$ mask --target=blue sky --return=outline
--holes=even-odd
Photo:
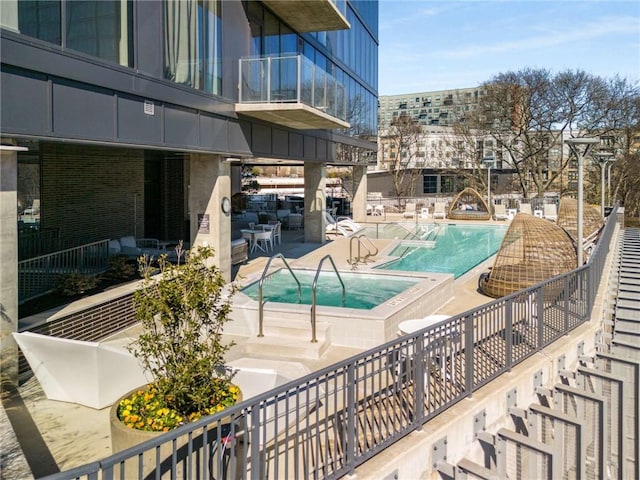
[[[379,95],[388,95],[469,87],[474,87],[498,73],[526,68],[545,68],[555,72],[567,69],[581,69],[593,74],[608,78],[617,74],[633,82],[640,83],[640,3],[636,0],[611,1],[565,0],[553,1],[521,0],[465,1],[459,2],[443,0],[380,0],[379,9],[380,46],[379,51]]]

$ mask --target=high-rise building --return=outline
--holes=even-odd
[[[378,110],[379,128],[389,127],[398,117],[407,116],[423,126],[450,126],[464,117],[466,113],[473,109],[476,104],[481,91],[479,88],[456,89],[386,96],[380,96]]]

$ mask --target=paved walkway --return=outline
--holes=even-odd
[[[18,388],[17,395],[12,395],[0,410],[0,479],[21,479],[38,478],[61,470],[65,470],[109,456],[111,452],[109,425],[109,408],[95,410],[84,406],[46,399],[36,379],[32,377]],[[279,252],[292,261],[300,260],[311,265],[317,265],[320,257],[333,251],[339,268],[349,267],[343,252],[348,252],[348,240],[341,237],[324,245],[322,250],[318,250],[321,244],[304,244],[304,231],[283,231],[283,241],[270,255]],[[487,261],[456,281],[454,288],[454,298],[436,313],[457,314],[492,300],[476,291],[478,274],[486,270],[491,261]],[[357,349],[338,347],[332,347],[318,360],[292,358],[287,360],[301,363],[312,372],[358,353]],[[269,258],[263,252],[262,256],[253,254],[247,263],[235,268],[233,274],[236,280],[262,270]],[[242,353],[242,343],[246,338],[228,338],[237,342],[227,357],[229,361],[249,355]],[[400,217],[396,218],[389,216],[386,221],[404,221]],[[23,439],[22,449],[16,438]],[[381,241],[380,246],[384,247],[385,241]]]

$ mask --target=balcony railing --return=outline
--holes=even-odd
[[[302,55],[287,55],[278,57],[259,57],[239,59],[239,102],[236,106],[236,112],[264,120],[298,129],[348,128],[349,124],[346,120],[346,88],[332,76]]]
[[[18,262],[18,299],[21,304],[34,298],[47,294],[55,289],[61,277],[74,272],[86,275],[93,275],[107,270],[109,257],[108,240],[103,240],[24,260]]]

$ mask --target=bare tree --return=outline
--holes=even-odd
[[[482,85],[482,91],[476,108],[464,120],[464,128],[483,133],[495,139],[497,152],[504,153],[503,160],[514,170],[519,190],[526,199],[532,191],[541,197],[560,177],[571,159],[563,147],[563,139],[567,136],[576,136],[594,134],[602,135],[620,128],[625,121],[619,102],[635,90],[624,80],[617,78],[608,80],[580,71],[569,70],[554,74],[544,69],[526,69],[515,72],[502,73]]]
[[[423,157],[418,157],[418,144],[422,138],[422,128],[418,123],[408,116],[399,116],[381,136],[381,142],[390,146],[391,156],[385,164],[391,176],[393,193],[397,200],[398,207],[401,207],[401,198],[414,196],[417,179],[422,177],[422,170],[424,166]]]

